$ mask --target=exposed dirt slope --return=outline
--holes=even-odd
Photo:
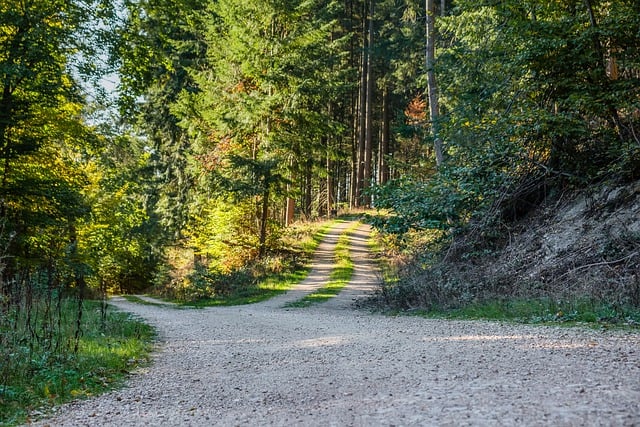
[[[610,301],[615,304],[629,304],[640,307],[640,181],[630,185],[617,187],[605,186],[547,202],[516,226],[509,243],[502,252],[500,256],[484,274],[496,283],[506,285],[517,295],[553,295],[557,297],[578,297],[587,296]]]

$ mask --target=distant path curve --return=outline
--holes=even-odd
[[[347,225],[343,223],[329,233],[318,253],[311,275],[297,290],[263,303],[247,306],[184,310],[131,303],[115,298],[112,304],[143,317],[158,329],[161,341],[152,366],[133,375],[126,388],[105,395],[61,407],[52,418],[37,423],[43,426],[269,426],[465,426],[542,425],[565,426],[634,426],[640,424],[640,335],[627,332],[603,332],[573,328],[525,326],[491,322],[430,320],[410,317],[388,317],[351,309],[352,299],[375,288],[377,277],[366,248],[367,226],[361,227],[351,240],[357,267],[351,285],[335,300],[308,308],[282,309],[282,305],[321,285],[330,270],[334,242]]]

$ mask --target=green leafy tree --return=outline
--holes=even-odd
[[[449,16],[438,19],[441,43],[435,69],[439,77],[442,134],[448,156],[444,170],[433,180],[411,174],[381,193],[380,205],[396,211],[400,215],[393,220],[400,229],[465,225],[474,217],[489,221],[516,217],[536,205],[547,185],[555,180],[567,180],[582,185],[612,172],[633,177],[637,172],[637,138],[633,135],[638,123],[633,114],[638,104],[637,47],[638,21],[633,2],[503,2],[497,4],[457,1]],[[423,194],[424,203],[418,204],[398,192]],[[611,72],[620,63],[624,72]]]
[[[157,247],[158,239],[154,238],[155,224],[149,213],[148,198],[147,183],[144,178],[150,166],[152,154],[144,150],[144,142],[131,137],[103,138],[107,147],[100,149],[100,158],[81,164],[88,181],[83,190],[83,195],[92,208],[90,213],[78,225],[79,249],[92,273],[87,281],[96,289],[102,292],[138,292],[146,288],[151,284],[157,264],[162,260],[161,255],[162,251]]]
[[[91,37],[79,42],[90,19],[100,20],[99,9],[107,15],[108,7],[100,2],[88,1],[7,1],[0,6],[0,211],[6,233],[13,236],[9,243],[10,262],[4,272],[8,284],[14,274],[30,274],[40,268],[45,268],[53,278],[68,251],[75,252],[75,222],[89,211],[81,192],[85,178],[75,168],[85,149],[93,140],[92,130],[83,124],[81,90],[75,79],[91,71],[82,55],[91,54]]]
[[[184,93],[182,108],[188,128],[200,128],[201,134],[198,140],[198,158],[202,166],[213,178],[217,175],[228,183],[212,191],[230,191],[238,197],[251,198],[256,202],[255,216],[259,225],[259,253],[264,254],[267,240],[267,219],[270,211],[279,212],[270,201],[271,196],[282,200],[283,190],[277,183],[284,182],[286,177],[292,182],[306,178],[313,158],[326,156],[325,136],[340,128],[328,111],[329,102],[322,97],[329,95],[331,100],[339,91],[340,83],[324,80],[327,71],[322,68],[327,62],[339,60],[338,41],[331,42],[332,29],[336,24],[332,19],[334,4],[325,5],[314,2],[271,1],[267,2],[243,2],[224,0],[211,5],[211,24],[207,32],[207,63],[193,72],[201,93]]]
[[[148,138],[152,167],[147,171],[149,184],[146,188],[149,199],[150,217],[157,217],[158,223],[155,232],[166,241],[179,239],[189,217],[190,204],[198,196],[194,174],[190,166],[192,143],[190,133],[180,126],[181,114],[177,113],[179,96],[182,92],[197,93],[198,87],[188,73],[188,68],[195,67],[204,59],[204,48],[201,16],[207,4],[205,0],[155,1],[126,1],[127,14],[118,31],[119,37],[112,54],[112,60],[118,68],[121,79],[119,88],[121,112],[132,129]]]

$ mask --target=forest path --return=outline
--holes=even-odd
[[[350,308],[351,299],[375,286],[376,276],[366,248],[367,229],[364,225],[353,237],[352,248],[357,267],[351,285],[335,300],[306,308],[281,308],[284,304],[321,285],[331,267],[331,255],[338,235],[348,226],[344,223],[332,231],[319,249],[315,266],[302,288],[261,304],[182,311],[171,307],[135,304],[118,298],[112,304],[143,317],[157,328],[161,339],[152,365],[132,376],[126,388],[61,407],[53,417],[37,424],[55,426],[225,426],[246,425],[349,426],[574,425],[631,426],[640,424],[640,336],[629,332],[606,332],[573,328],[529,326],[490,322],[434,320],[376,315]]]
[[[356,230],[350,233],[349,253],[354,265],[353,275],[348,285],[336,296],[321,305],[325,308],[349,308],[356,299],[363,298],[374,292],[379,282],[376,267],[370,257],[368,243],[371,227],[366,224],[361,224]],[[341,235],[359,221],[344,221],[336,224],[327,234],[315,252],[310,273],[304,281],[286,293],[259,304],[261,308],[270,309],[282,308],[288,303],[296,301],[325,285],[330,274],[334,267],[335,248]]]

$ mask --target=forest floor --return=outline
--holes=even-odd
[[[295,289],[275,299],[254,305],[184,310],[168,306],[135,304],[115,297],[111,304],[141,317],[156,327],[160,336],[152,365],[133,374],[125,388],[58,408],[52,417],[33,424],[44,426],[123,426],[156,425],[168,426],[295,425],[313,426],[496,425],[638,425],[640,421],[640,337],[637,333],[560,327],[519,325],[499,322],[434,320],[415,317],[391,317],[355,308],[353,300],[374,290],[378,282],[375,265],[370,259],[367,245],[368,227],[362,226],[351,238],[351,251],[356,267],[351,284],[329,302],[304,308],[282,308],[324,284],[332,268],[334,247],[340,233],[351,224],[342,223],[332,230],[319,248],[309,277]]]

